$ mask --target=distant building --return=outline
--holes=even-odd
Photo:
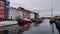
[[[16,19],[17,13],[17,12],[16,8],[11,7],[9,13],[9,19]]]
[[[37,20],[39,18],[39,14],[35,12],[34,11],[35,20]]]
[[[11,7],[9,13],[9,19],[17,19],[18,17],[22,19],[27,18],[28,19],[32,19],[33,18],[34,19],[39,17],[38,13],[34,12],[32,12],[29,10],[27,10],[21,7],[15,8]]]
[[[18,17],[21,18],[24,17],[22,16],[24,8],[21,8],[22,7],[14,8],[12,7],[10,8],[10,11],[9,11],[9,19],[17,19]],[[20,17],[19,16],[20,16]]]
[[[24,8],[20,7],[18,7],[17,10],[17,16],[18,14],[17,18],[19,15],[22,20],[23,17],[23,10],[26,10]]]
[[[19,14],[21,19],[27,18],[30,18],[30,15],[31,11],[27,10],[23,9],[25,8],[20,7],[16,9],[18,10],[18,14],[18,16]]]
[[[35,18],[35,14],[32,12],[31,11],[30,18],[30,19],[34,19]]]

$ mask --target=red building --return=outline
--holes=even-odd
[[[0,18],[4,18],[4,2],[0,1]]]

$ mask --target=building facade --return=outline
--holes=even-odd
[[[13,19],[12,20],[16,19],[17,13],[17,12],[16,8],[11,7],[9,13],[9,19]]]
[[[20,18],[24,17],[22,16],[23,12],[19,6],[19,8],[15,8],[11,7],[9,13],[9,19],[15,20],[15,19]],[[19,17],[19,16],[20,16],[21,17]]]
[[[18,14],[17,18],[19,15],[22,20],[23,18],[23,10],[26,10],[24,8],[20,7],[18,7],[17,10],[17,16]]]
[[[10,2],[7,0],[3,0],[4,4],[5,2],[4,7],[4,19],[8,19],[9,15],[10,6]]]
[[[12,14],[13,8],[11,7],[9,11],[9,19],[12,19]]]
[[[4,19],[4,2],[2,1],[0,1],[0,20],[1,18]]]
[[[34,19],[35,18],[35,14],[32,12],[30,15],[30,19]]]
[[[15,19],[19,18],[24,19],[24,18],[31,19],[33,18],[34,19],[38,17],[38,14],[34,12],[28,11],[30,10],[25,10],[25,9],[20,7],[16,8],[11,7],[9,13],[9,19]]]

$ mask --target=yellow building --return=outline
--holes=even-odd
[[[13,8],[11,7],[9,11],[9,19],[12,19],[12,14]]]

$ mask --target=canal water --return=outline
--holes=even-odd
[[[57,28],[56,27],[55,23],[51,24],[50,24],[49,20],[50,21],[49,19],[44,19],[46,20],[42,20],[44,21],[40,24],[39,24],[35,27],[32,25],[30,29],[28,31],[24,31],[23,34],[59,34],[59,32]]]

